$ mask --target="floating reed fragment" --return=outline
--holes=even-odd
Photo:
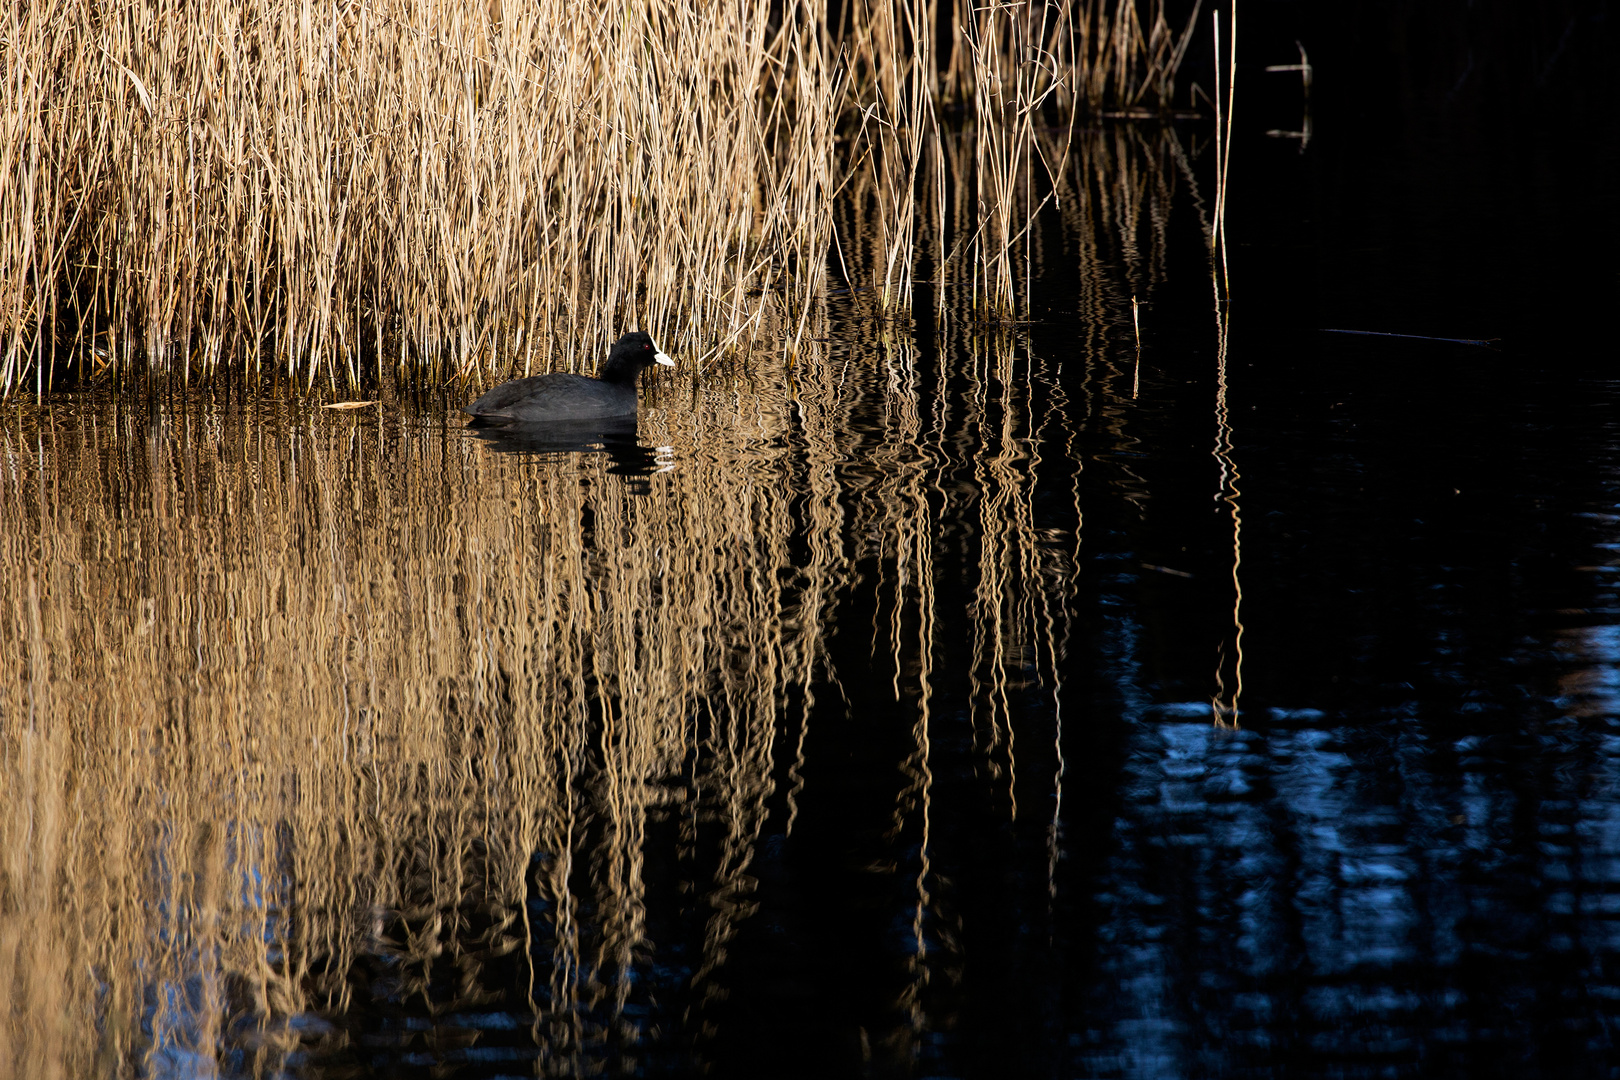
[[[1363,336],[1373,336],[1452,343],[1491,348],[1501,344],[1501,338],[1474,339],[1443,337],[1376,331],[1327,328],[1321,328],[1321,332]]]

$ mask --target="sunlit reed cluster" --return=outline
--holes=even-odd
[[[1167,110],[1188,38],[1155,3],[1018,4],[890,0],[828,8],[822,0],[722,4],[376,0],[317,5],[300,0],[152,0],[112,7],[89,0],[49,0],[7,8],[0,58],[0,393],[46,390],[59,376],[203,377],[223,370],[345,385],[392,371],[418,383],[575,365],[581,351],[636,325],[690,355],[723,355],[757,338],[798,340],[830,267],[842,267],[833,206],[852,182],[876,193],[859,222],[879,235],[880,263],[859,269],[891,304],[905,304],[917,273],[970,282],[988,311],[1015,307],[1019,252],[1068,167],[1068,139],[1044,146],[1036,133],[1108,107]],[[965,140],[967,167],[945,165],[949,139]],[[951,135],[940,115],[964,109],[968,126]],[[967,210],[946,221],[952,197]]]

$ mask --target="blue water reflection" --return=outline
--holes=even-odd
[[[1369,1076],[1490,1064],[1494,1046],[1535,1070],[1605,1060],[1620,989],[1609,975],[1620,940],[1620,805],[1613,717],[1596,730],[1555,722],[1548,732],[1442,737],[1417,707],[1398,716],[1303,730],[1225,730],[1205,724],[1143,719],[1130,739],[1124,774],[1127,810],[1115,823],[1118,847],[1101,874],[1100,980],[1112,988],[1097,1004],[1114,1022],[1085,1032],[1078,1060],[1085,1073],[1139,1076],[1240,1075],[1286,1063],[1315,1072]]]

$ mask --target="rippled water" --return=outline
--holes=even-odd
[[[805,352],[682,374],[656,387],[635,437],[583,451],[465,431],[450,399],[336,413],[287,397],[202,391],[143,405],[87,393],[6,406],[0,426],[0,883],[0,971],[14,1007],[0,1022],[0,1075],[764,1075],[1199,1076],[1610,1075],[1620,996],[1620,683],[1614,349],[1594,316],[1614,282],[1567,273],[1594,237],[1613,251],[1614,208],[1553,182],[1583,160],[1558,131],[1520,133],[1509,154],[1445,112],[1392,129],[1329,110],[1305,155],[1287,138],[1240,141],[1230,330],[1212,314],[1194,190],[1149,166],[1145,218],[1104,209],[1047,237],[1037,322],[1008,337],[921,317],[915,333],[840,299]],[[1324,327],[1503,340],[1499,348],[1322,333]],[[1131,333],[1131,294],[1146,300],[1140,367]]]

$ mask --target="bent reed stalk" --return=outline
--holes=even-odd
[[[723,354],[756,338],[797,338],[836,258],[833,201],[850,181],[870,169],[882,209],[871,222],[884,255],[872,281],[894,307],[907,304],[920,259],[937,280],[957,265],[992,312],[1014,307],[1015,254],[1066,162],[1036,153],[1033,129],[1111,106],[1168,109],[1185,43],[1157,0],[1144,18],[1133,0],[978,6],[966,0],[847,0],[832,13],[824,0],[696,5],[673,2],[362,0],[318,6],[303,0],[150,0],[115,8],[85,0],[8,5],[0,59],[0,394],[48,390],[59,373],[186,379],[229,372],[340,386],[395,374],[418,386],[552,369],[637,326],[688,356]],[[918,213],[946,224],[939,106],[965,106],[977,127],[974,212],[953,224],[955,248],[918,251]]]

